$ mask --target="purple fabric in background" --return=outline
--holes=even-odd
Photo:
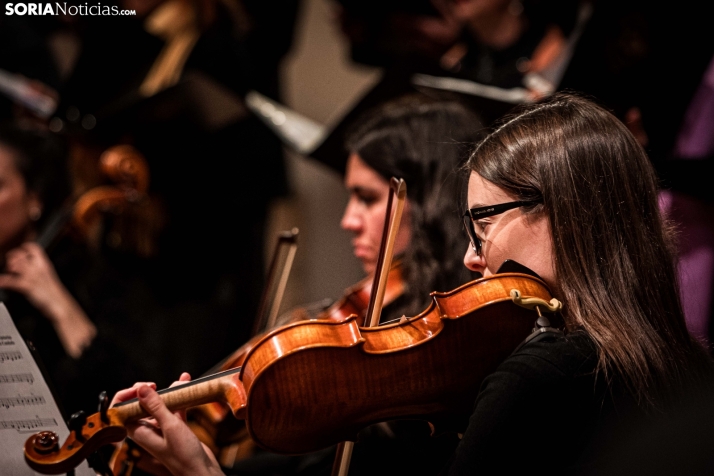
[[[709,340],[710,316],[712,311],[714,282],[714,207],[685,194],[664,190],[660,195],[660,206],[666,216],[676,222],[679,233],[679,274],[683,307],[687,326],[691,333],[706,344]]]
[[[699,159],[711,155],[714,151],[714,57],[704,75],[702,81],[687,110],[677,141],[675,152],[676,157],[682,159]]]
[[[686,321],[690,332],[705,343],[709,343],[714,287],[714,206],[685,194],[671,191],[663,191],[660,196],[660,205],[664,213],[677,224],[679,232],[679,271],[682,299]],[[675,160],[710,160],[714,150],[714,57],[703,76],[702,81],[687,110],[675,147]]]

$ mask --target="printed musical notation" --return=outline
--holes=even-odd
[[[0,406],[8,409],[12,407],[19,406],[44,405],[46,402],[43,396],[28,395],[30,396],[21,396],[6,398],[0,398]]]
[[[14,346],[15,344],[13,337],[8,335],[0,335],[0,346]]]
[[[30,384],[30,385],[34,383],[34,376],[30,373],[21,373],[17,374],[0,374],[0,384],[7,383],[5,384],[18,383],[26,383]]]
[[[0,352],[0,363],[8,362],[12,362],[20,360],[22,360],[23,357],[21,352],[19,351],[7,351],[3,352]]]
[[[57,420],[53,418],[35,418],[33,419],[1,421],[0,422],[0,430],[9,429],[18,431],[20,433],[25,433],[33,431],[39,428],[57,426]]]
[[[0,301],[0,380],[0,475],[27,476],[36,476],[37,473],[30,468],[24,458],[23,449],[29,434],[45,430],[53,431],[62,442],[69,436],[69,430],[47,384],[28,346],[15,325],[4,304]],[[84,462],[73,471],[76,476],[97,476],[95,472]]]

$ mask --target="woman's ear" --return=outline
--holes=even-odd
[[[33,222],[38,221],[42,215],[43,205],[37,194],[34,192],[30,192],[28,195],[27,206],[27,210],[29,219]]]

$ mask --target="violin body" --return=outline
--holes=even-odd
[[[385,420],[420,418],[454,431],[464,430],[482,380],[498,366],[532,330],[537,315],[533,311],[514,304],[510,297],[511,289],[517,289],[524,295],[548,301],[552,298],[545,285],[538,279],[513,272],[471,282],[448,293],[432,293],[433,301],[422,314],[389,325],[371,328],[359,327],[354,316],[342,322],[311,321],[280,328],[264,338],[247,355],[240,376],[247,393],[246,426],[253,440],[263,448],[277,453],[296,454],[315,451],[344,440],[354,440],[360,429]]]
[[[463,431],[482,382],[531,332],[538,315],[534,308],[552,312],[557,309],[546,286],[540,279],[521,273],[503,273],[473,281],[447,293],[434,292],[428,309],[416,316],[378,327],[359,327],[354,314],[344,321],[314,320],[286,325],[265,335],[247,352],[241,368],[227,371],[160,392],[169,409],[173,411],[216,401],[226,404],[237,419],[242,420],[252,440],[265,449],[276,453],[297,454],[315,451],[346,440],[353,440],[361,429],[377,422],[401,419],[423,419],[444,430]],[[98,414],[90,416],[80,430],[81,438],[73,430],[64,445],[49,442],[51,436],[44,432],[31,436],[25,444],[25,458],[34,470],[46,474],[64,472],[103,444],[121,440],[126,433],[122,425],[147,415],[135,401],[123,403],[108,410],[104,418]]]

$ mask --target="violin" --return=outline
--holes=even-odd
[[[129,204],[138,204],[145,200],[149,181],[149,169],[146,160],[136,149],[128,145],[118,145],[106,149],[101,155],[99,161],[99,172],[113,184],[100,185],[89,189],[60,209],[48,222],[35,241],[45,249],[49,248],[66,232],[72,232],[84,241],[92,242],[101,219],[108,211],[116,214],[126,209]]]
[[[72,220],[74,229],[94,247],[101,247],[105,242],[114,248],[124,248],[139,256],[148,257],[156,252],[155,238],[161,225],[162,212],[148,194],[150,174],[148,163],[141,153],[131,145],[122,144],[110,147],[100,155],[98,165],[100,174],[106,183],[92,187],[79,196],[73,205],[73,215]],[[102,218],[112,218],[113,220],[102,220]]]
[[[116,145],[103,152],[99,160],[99,169],[102,174],[113,182],[113,185],[101,185],[93,188],[84,193],[75,203],[75,221],[80,229],[85,235],[89,235],[94,221],[99,213],[122,207],[131,202],[138,202],[148,189],[149,181],[149,169],[145,159],[136,149],[129,145]]]
[[[533,276],[519,273],[502,273],[473,281],[449,292],[432,292],[430,305],[418,315],[379,327],[359,327],[355,314],[341,322],[326,320],[311,320],[283,326],[264,335],[247,354],[243,366],[160,391],[161,396],[172,411],[182,410],[209,402],[221,402],[229,407],[236,418],[243,421],[252,440],[265,449],[276,453],[293,454],[312,452],[345,440],[353,440],[361,429],[377,422],[409,418],[423,419],[442,430],[463,431],[482,380],[495,369],[532,330],[534,322],[541,312],[557,312],[560,308],[543,281]],[[62,445],[54,432],[43,431],[29,437],[24,448],[26,461],[32,469],[43,474],[57,474],[69,471],[104,445],[126,438],[125,425],[148,416],[135,399],[100,411],[82,421],[72,423],[70,435]]]

